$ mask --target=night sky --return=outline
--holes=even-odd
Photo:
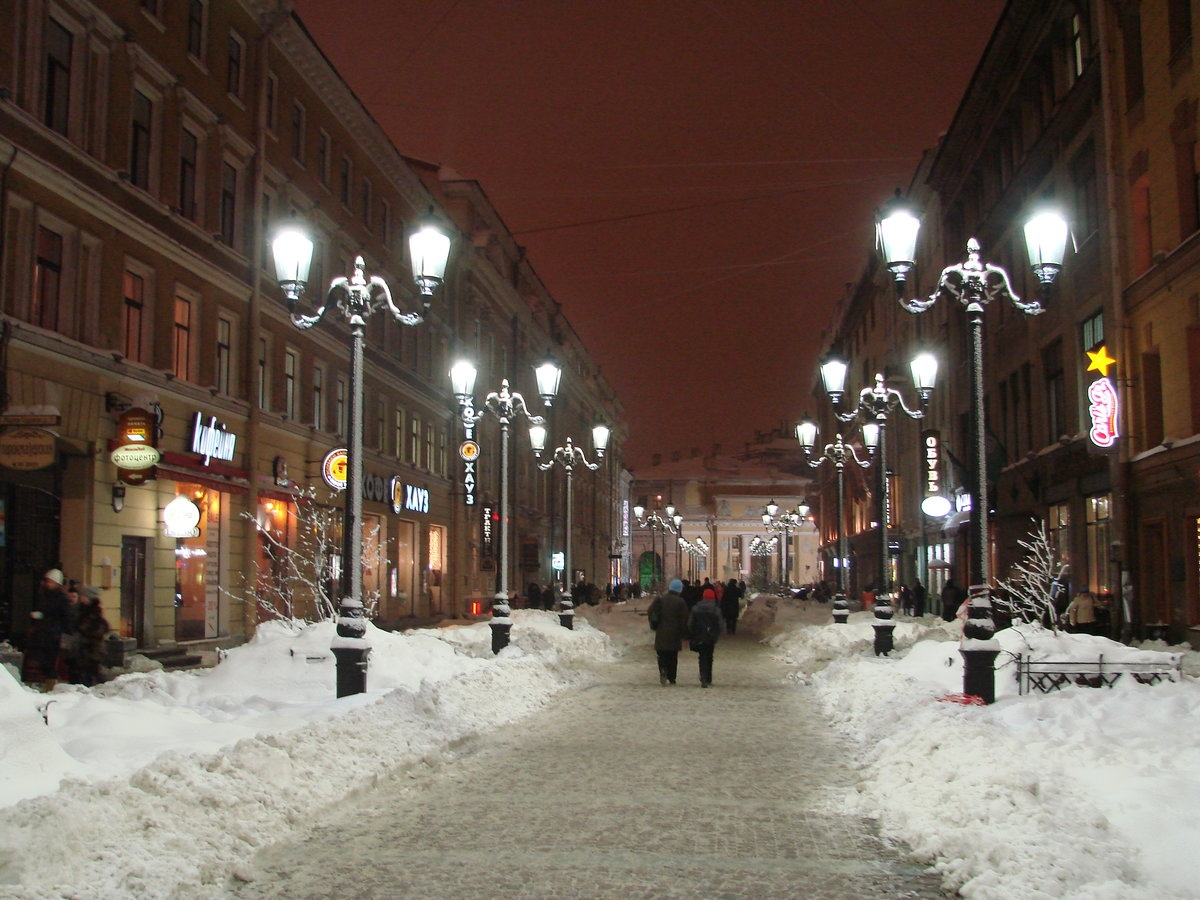
[[[741,448],[757,431],[794,423],[808,407],[821,331],[846,283],[856,280],[872,248],[874,209],[898,187],[907,188],[923,152],[947,129],[1004,4],[997,0],[366,0],[349,6],[326,0],[296,0],[296,10],[315,40],[404,155],[448,166],[480,183],[623,402],[631,431],[626,460],[636,471],[658,452]]]

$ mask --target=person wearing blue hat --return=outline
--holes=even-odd
[[[681,594],[682,584],[681,579],[674,579],[669,584],[667,593],[655,597],[647,612],[650,628],[655,631],[654,646],[657,657],[661,685],[676,684],[678,658],[687,629],[688,608]]]

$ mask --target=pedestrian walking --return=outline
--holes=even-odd
[[[715,645],[719,639],[722,629],[722,620],[720,611],[717,606],[715,592],[711,587],[703,592],[701,600],[692,608],[687,621],[690,648],[699,654],[699,673],[701,688],[707,688],[711,686],[713,678],[713,661]]]
[[[928,590],[919,579],[916,579],[910,588],[910,592],[912,599],[914,614],[915,617],[920,618],[925,615]]]
[[[943,588],[940,595],[942,608],[941,614],[944,621],[954,621],[957,611],[965,596],[961,588],[954,583],[952,578],[949,578]]]
[[[65,580],[61,569],[50,569],[45,574],[31,615],[32,625],[27,640],[26,652],[27,664],[26,681],[40,681],[44,691],[52,690],[59,680],[58,666],[64,638],[73,631],[70,601],[63,587]]]
[[[677,578],[670,582],[667,593],[657,596],[651,603],[647,613],[650,628],[655,631],[654,646],[657,657],[660,685],[675,684],[677,677],[678,657],[688,626],[688,608],[681,594],[682,582]]]
[[[718,604],[725,623],[726,633],[733,636],[736,632],[736,628],[741,606],[741,590],[736,580],[730,579],[724,588],[724,592]]]

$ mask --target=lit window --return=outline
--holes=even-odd
[[[141,354],[145,290],[145,278],[127,269],[124,275],[123,329],[122,352],[127,360],[143,362]]]
[[[182,379],[188,379],[190,375],[191,319],[191,301],[178,295],[175,299],[174,312],[173,341],[173,371],[176,377]]]

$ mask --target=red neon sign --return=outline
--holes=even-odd
[[[1119,402],[1115,387],[1108,378],[1102,377],[1091,383],[1088,389],[1089,411],[1091,422],[1089,437],[1097,447],[1108,449],[1115,445],[1118,435],[1118,422]]]

